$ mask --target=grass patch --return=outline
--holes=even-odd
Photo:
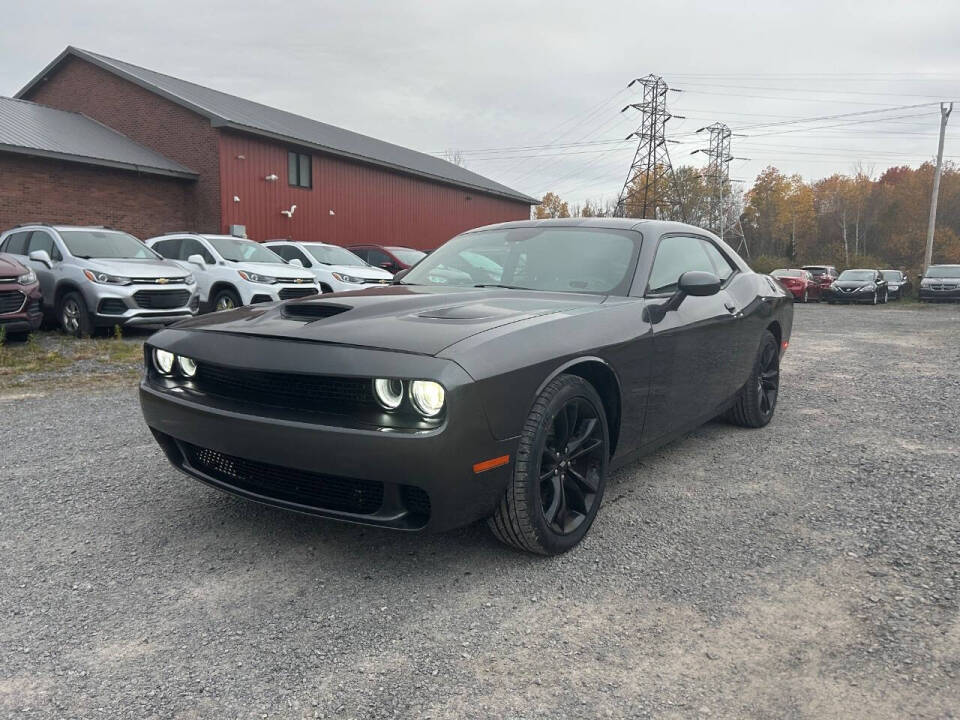
[[[55,331],[31,333],[25,342],[11,342],[0,332],[0,389],[21,388],[40,382],[46,385],[54,384],[86,385],[100,378],[120,376],[129,377],[138,374],[143,359],[143,338],[124,338],[116,331],[113,337],[76,339]]]

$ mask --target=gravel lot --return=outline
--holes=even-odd
[[[437,717],[582,718],[588,717],[953,718],[960,714],[960,307],[831,307],[798,305],[792,346],[785,359],[779,413],[766,431],[748,431],[715,422],[611,478],[598,520],[582,547],[563,557],[543,560],[501,548],[480,525],[438,536],[406,535],[340,525],[250,504],[208,488],[169,469],[141,419],[134,388],[119,384],[0,398],[0,476],[4,498],[0,511],[0,717]]]

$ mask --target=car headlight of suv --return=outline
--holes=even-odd
[[[37,281],[37,276],[33,270],[28,270],[26,274],[21,275],[17,278],[17,282],[22,285],[27,285],[32,284]]]
[[[331,272],[331,274],[337,281],[345,283],[356,284],[362,284],[364,279],[357,277],[337,272]]]
[[[189,274],[183,278],[183,282],[188,285],[192,285],[196,282],[195,278],[193,274]]]
[[[100,284],[117,285],[130,285],[132,282],[131,278],[111,275],[107,273],[85,269],[83,272],[86,278],[92,282]]]
[[[268,276],[248,271],[238,270],[238,274],[245,280],[256,283],[269,284],[273,284],[277,283],[277,277]]]

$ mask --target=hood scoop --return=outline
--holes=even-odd
[[[293,304],[289,304],[282,307],[282,315],[287,318],[296,319],[302,319],[311,321],[331,317],[343,313],[353,308],[350,306],[331,303],[324,303],[310,302],[312,303]]]

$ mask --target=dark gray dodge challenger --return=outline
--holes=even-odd
[[[793,298],[779,283],[756,273],[725,243],[705,230],[679,223],[626,219],[573,219],[506,223],[468,231],[450,240],[389,286],[250,307],[198,317],[154,334],[145,346],[146,371],[139,390],[144,418],[172,465],[200,481],[251,500],[328,518],[404,530],[443,530],[485,519],[499,540],[530,552],[553,555],[570,549],[583,538],[597,515],[610,469],[637,457],[720,415],[739,426],[759,428],[771,421],[777,402],[780,364],[792,328]]]

